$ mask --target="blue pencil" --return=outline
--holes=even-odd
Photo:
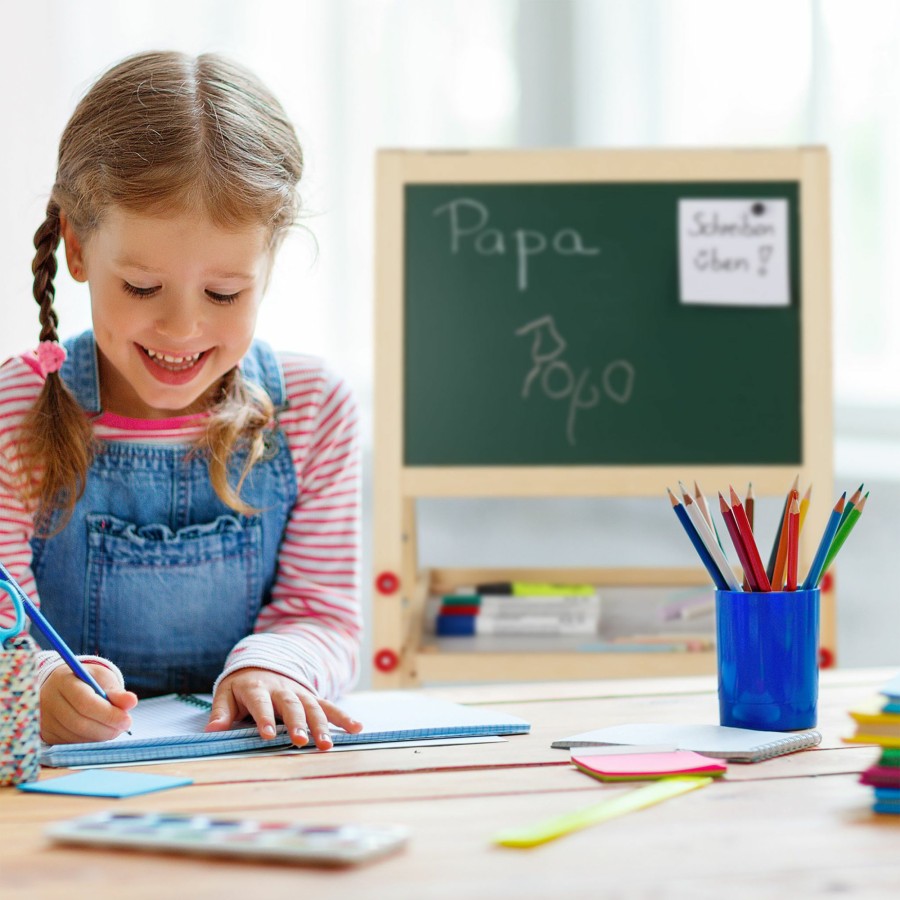
[[[0,562],[0,579],[7,585],[10,592],[15,591],[14,605],[17,599],[31,621],[46,638],[49,643],[60,655],[75,675],[94,690],[101,697],[106,700],[110,699],[100,685],[82,665],[50,623],[32,603],[23,590],[4,566]]]
[[[827,555],[840,524],[846,500],[846,490],[841,496],[830,514],[824,531],[809,571],[801,589],[809,590],[815,587],[821,575]]]
[[[716,586],[720,590],[729,590],[729,586],[718,569],[709,551],[701,539],[682,504],[668,487],[667,489],[672,506],[678,518]]]

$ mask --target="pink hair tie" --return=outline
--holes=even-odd
[[[59,371],[67,355],[65,348],[55,341],[44,340],[39,343],[36,353],[41,370],[44,376]]]

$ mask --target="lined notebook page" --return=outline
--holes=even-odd
[[[132,712],[132,735],[123,734],[108,742],[44,746],[41,752],[41,763],[45,765],[83,765],[169,758],[186,758],[290,745],[282,725],[278,726],[279,734],[272,741],[263,741],[252,722],[225,732],[203,732],[208,720],[210,695],[167,695],[141,701]],[[350,695],[339,701],[340,708],[365,725],[362,733],[352,735],[333,725],[331,731],[335,745],[438,738],[527,733],[531,726],[521,718],[483,708],[464,706],[414,692],[400,691],[371,691]]]

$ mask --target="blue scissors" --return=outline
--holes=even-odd
[[[26,612],[33,623],[44,636],[52,647],[56,650],[78,678],[87,684],[100,696],[105,700],[109,699],[105,691],[82,665],[50,623],[30,600],[6,568],[0,562],[0,590],[9,595],[15,614],[14,623],[8,627],[0,627],[0,646],[4,645],[6,641],[18,635],[24,629]]]

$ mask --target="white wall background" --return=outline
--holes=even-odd
[[[351,380],[362,404],[365,442],[370,446],[372,345],[373,159],[377,147],[656,146],[764,146],[825,143],[832,153],[835,392],[838,424],[837,461],[841,489],[864,479],[884,486],[866,508],[872,542],[859,538],[845,550],[845,571],[856,568],[855,582],[842,595],[842,646],[845,664],[900,663],[900,606],[887,595],[893,573],[883,558],[898,529],[890,492],[900,480],[900,266],[894,267],[900,245],[900,5],[892,0],[325,0],[161,0],[127,4],[112,0],[31,0],[0,7],[0,80],[5,85],[0,152],[0,359],[34,345],[39,325],[31,292],[31,240],[53,179],[57,139],[76,101],[99,72],[125,55],[147,48],[225,51],[256,70],[276,92],[297,124],[308,162],[302,191],[314,240],[298,234],[284,246],[261,317],[259,335],[275,345],[322,354]],[[424,550],[446,565],[468,552],[459,537],[485,517],[451,509],[430,511]],[[544,504],[534,515],[564,527],[574,520],[591,534],[590,546],[616,547],[608,510]],[[62,273],[58,281],[57,305],[63,337],[89,326],[88,293]],[[506,507],[488,543],[506,561],[531,556]],[[615,513],[642,522],[659,512],[630,504]],[[672,523],[665,523],[654,551],[664,554]],[[568,563],[572,544],[562,537],[559,562]]]

